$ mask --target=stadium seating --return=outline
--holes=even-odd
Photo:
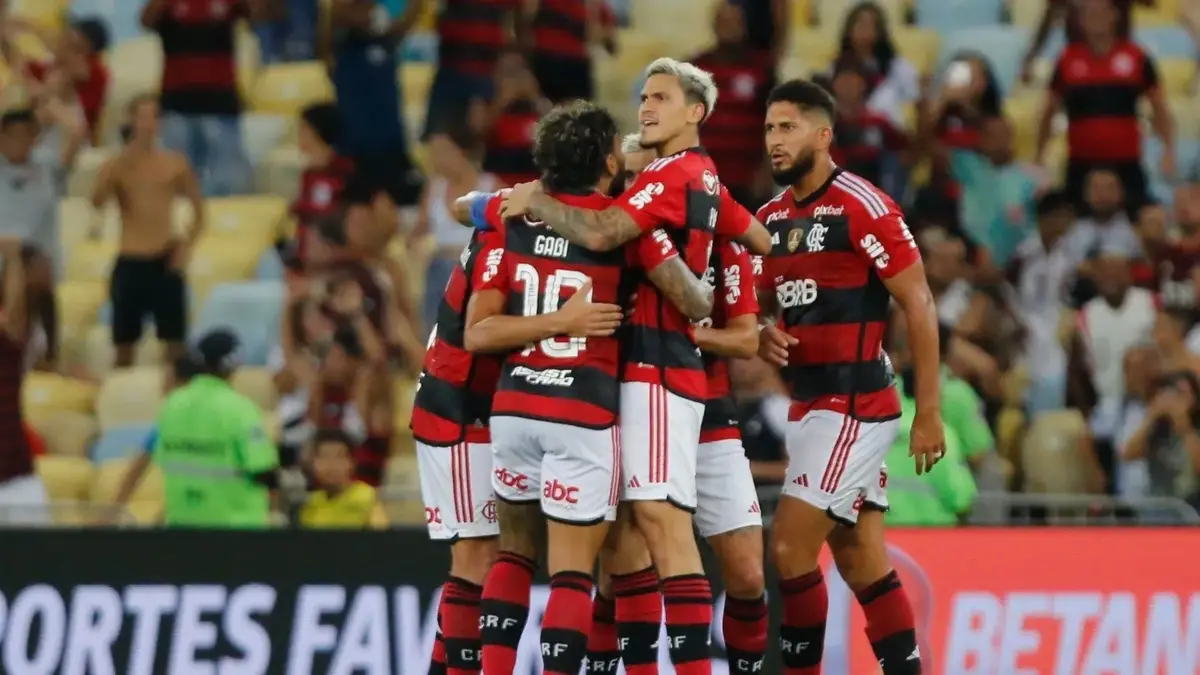
[[[284,284],[276,281],[248,281],[237,283],[227,283],[215,288],[200,313],[194,334],[200,334],[212,328],[223,326],[232,328],[242,337],[243,363],[250,365],[265,365],[271,346],[278,340],[284,291]]]
[[[70,249],[67,253],[63,279],[67,282],[98,283],[107,283],[117,254],[117,243],[113,241],[78,241],[73,243]]]
[[[208,227],[204,237],[227,240],[240,246],[253,247],[259,253],[274,242],[281,224],[287,217],[288,204],[281,198],[267,195],[210,199],[206,201]]]
[[[1078,410],[1063,410],[1043,414],[1033,421],[1022,444],[1021,463],[1025,478],[1025,492],[1037,494],[1080,494],[1088,492],[1086,478],[1089,474],[1086,461],[1080,455],[1079,442],[1087,433],[1087,423]]]
[[[1002,12],[1003,4],[1002,0],[916,0],[915,4],[917,24],[923,27],[940,31],[955,31],[966,28],[992,26],[998,23]]]
[[[161,471],[152,463],[144,474],[140,483],[131,496],[127,508],[135,523],[143,525],[153,524],[161,520],[164,496],[164,481]],[[121,485],[128,472],[132,459],[116,459],[97,465],[92,477],[88,494],[92,503],[99,505],[109,505],[114,503]]]
[[[108,461],[130,457],[144,451],[146,441],[154,428],[150,425],[130,425],[128,426],[117,426],[106,429],[92,448],[91,456],[94,463],[100,465]]]
[[[1195,87],[1197,70],[1196,57],[1187,58],[1164,58],[1158,62],[1160,73],[1161,87],[1167,95],[1187,95],[1192,93]]]
[[[263,367],[242,367],[234,375],[231,381],[233,388],[250,398],[264,411],[273,411],[278,403],[278,393],[275,388],[273,371]]]
[[[1185,28],[1177,24],[1173,25],[1135,28],[1134,33],[1134,40],[1159,60],[1174,58],[1187,59],[1195,59],[1197,54],[1196,44]]]
[[[192,315],[196,316],[199,309],[203,308],[210,292],[223,284],[251,279],[262,253],[267,247],[266,243],[244,242],[234,238],[204,237],[197,245],[187,268],[187,279],[189,287]]]
[[[47,455],[37,458],[36,465],[37,473],[42,479],[50,499],[54,501],[73,502],[84,501],[88,499],[92,480],[94,475],[94,466],[86,458],[69,456]]]
[[[27,416],[27,421],[42,437],[45,441],[48,453],[58,456],[71,457],[86,457],[100,432],[93,415],[69,410],[41,410],[31,412]]]
[[[276,64],[268,66],[261,71],[254,86],[253,97],[253,106],[255,111],[290,116],[294,116],[306,106],[313,103],[333,100],[334,93],[325,65],[317,62]]]
[[[995,75],[998,85],[1004,94],[1010,93],[1017,82],[1025,50],[1029,43],[1030,35],[1028,30],[1009,26],[992,25],[959,29],[942,35],[939,63],[939,70],[959,54],[964,53],[982,54],[987,59]]]
[[[97,393],[97,388],[94,384],[54,373],[35,371],[29,373],[25,378],[22,389],[22,408],[26,415],[32,417],[50,411],[62,411],[92,414]]]
[[[98,324],[89,327],[79,347],[78,365],[82,366],[90,376],[103,378],[114,368],[115,352],[110,329],[107,325]],[[165,357],[162,343],[153,336],[153,329],[148,327],[136,347],[134,358],[135,365],[150,366],[161,363]]]
[[[920,28],[908,27],[896,27],[892,34],[898,52],[915,66],[922,76],[931,75],[937,63],[940,47],[940,39],[937,32]]]
[[[164,377],[161,367],[143,366],[114,371],[104,379],[96,396],[95,407],[97,420],[102,430],[106,431],[112,427],[143,424],[148,424],[154,421],[163,398]]]

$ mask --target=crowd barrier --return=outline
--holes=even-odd
[[[0,672],[25,675],[164,674],[260,675],[424,675],[435,626],[436,595],[446,571],[447,551],[414,529],[375,533],[283,531],[234,533],[138,530],[0,531]],[[1200,664],[1200,529],[980,528],[890,532],[891,556],[914,600],[928,675],[1196,675]],[[852,595],[830,566],[830,615],[825,652],[824,675],[875,675],[879,670],[862,633],[862,619]],[[537,674],[537,633],[548,589],[537,586],[516,675]],[[719,619],[712,630],[714,654],[724,655]],[[773,654],[763,672],[781,672]],[[773,623],[778,620],[779,605],[771,602]],[[728,672],[721,659],[713,672]]]

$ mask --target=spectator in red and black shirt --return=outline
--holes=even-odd
[[[543,96],[535,77],[522,53],[514,47],[504,50],[495,67],[494,94],[490,99],[478,98],[472,101],[469,119],[471,130],[486,140],[483,170],[495,174],[505,184],[509,185],[538,180],[540,174],[533,162],[532,150],[535,129],[539,119],[551,106]]]
[[[493,72],[503,50],[516,42],[528,42],[528,21],[524,0],[443,0],[437,22],[438,44],[438,68],[429,93],[429,105],[426,118],[425,137],[442,130],[449,121],[465,119],[471,100],[491,97]]]
[[[0,238],[0,256],[4,265],[0,317],[0,438],[5,439],[0,445],[0,524],[33,526],[49,524],[47,509],[48,498],[43,484],[35,472],[32,450],[24,429],[21,401],[22,382],[25,370],[25,347],[27,324],[24,297],[23,267],[21,261],[21,243],[17,238]]]
[[[888,118],[867,108],[868,75],[855,61],[844,60],[835,67],[831,86],[838,108],[838,116],[835,124],[831,155],[837,164],[879,186],[888,194],[899,195],[903,193],[903,181],[900,175],[899,153],[907,149],[909,144],[906,135],[894,126]]]
[[[772,186],[768,176],[761,128],[766,109],[766,99],[775,84],[774,61],[770,52],[756,49],[749,45],[743,8],[728,2],[721,2],[716,8],[713,28],[717,43],[713,48],[689,60],[695,65],[711,73],[720,93],[720,102],[702,128],[702,142],[717,166],[722,181],[738,202],[752,209],[765,201]]]
[[[1024,58],[1022,70],[1022,81],[1027,84],[1033,80],[1033,67],[1038,55],[1043,48],[1051,32],[1059,24],[1063,22],[1068,42],[1083,40],[1079,20],[1081,3],[1077,0],[1048,0],[1030,46]],[[1129,37],[1132,23],[1133,8],[1135,4],[1150,7],[1155,6],[1157,0],[1114,0],[1119,13],[1118,34],[1124,38]]]
[[[286,266],[296,271],[302,271],[314,236],[312,229],[316,219],[334,213],[342,204],[342,195],[354,171],[354,161],[338,154],[336,148],[340,138],[341,122],[337,107],[331,103],[311,105],[302,112],[299,128],[299,148],[306,161],[306,167],[300,179],[300,190],[290,210],[297,228],[293,239],[282,243],[280,252]]]
[[[1117,174],[1125,188],[1127,209],[1133,215],[1147,202],[1147,178],[1141,163],[1142,141],[1137,109],[1143,95],[1152,103],[1154,129],[1163,142],[1162,171],[1169,176],[1175,171],[1173,123],[1163,94],[1159,88],[1157,68],[1152,57],[1138,45],[1120,35],[1120,16],[1113,0],[1084,0],[1078,19],[1084,40],[1068,43],[1058,60],[1041,120],[1038,137],[1038,158],[1040,164],[1052,130],[1053,117],[1064,108],[1068,119],[1068,162],[1065,182],[1068,194],[1083,208],[1083,190],[1086,177],[1093,169],[1105,168]]]
[[[615,19],[606,0],[539,0],[532,22],[533,53],[532,66],[542,90],[548,99],[556,103],[565,102],[577,99],[590,100],[594,97],[594,86],[589,46],[594,41],[600,42],[610,53],[615,51]]]
[[[242,107],[238,88],[235,46],[235,31],[238,20],[265,18],[270,0],[149,0],[142,11],[141,24],[160,35],[164,58],[161,92],[163,142],[169,149],[186,154],[200,177],[204,193],[209,197],[243,193],[251,187],[251,173],[243,148],[240,118]]]

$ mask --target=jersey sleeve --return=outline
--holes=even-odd
[[[1158,68],[1155,59],[1148,53],[1144,53],[1142,60],[1142,88],[1143,92],[1152,92],[1158,89],[1160,84],[1160,78]]]
[[[687,185],[680,172],[673,164],[669,163],[660,168],[643,171],[638,177],[635,183],[616,200],[616,204],[629,215],[644,234],[659,227],[682,228],[686,217],[686,203]]]
[[[255,474],[270,470],[279,465],[278,452],[265,426],[262,414],[254,404],[247,402],[246,412],[242,416],[242,429],[235,431],[238,435],[234,440],[237,451],[236,455],[244,473]]]
[[[678,250],[665,230],[657,229],[643,235],[633,242],[630,247],[630,263],[641,268],[648,273],[663,263],[678,256]]]
[[[746,315],[757,315],[760,309],[756,294],[756,278],[752,261],[747,250],[737,242],[727,241],[724,245],[728,254],[726,258],[726,268],[722,271],[723,285],[722,290],[725,315],[727,320]]]
[[[715,236],[733,239],[742,237],[750,227],[752,217],[749,211],[736,201],[726,187],[722,184],[720,188],[720,201],[717,219],[715,225]]]
[[[898,210],[894,206],[880,217],[873,217],[869,210],[850,216],[852,245],[857,254],[867,263],[873,265],[881,278],[888,279],[904,271],[914,264],[920,261],[920,254],[911,232]]]
[[[482,234],[483,242],[472,271],[472,286],[476,291],[497,290],[506,293],[510,276],[506,267],[509,257],[505,255],[504,243],[504,237],[498,233],[489,231]]]

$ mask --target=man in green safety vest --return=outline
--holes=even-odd
[[[165,521],[168,526],[183,527],[252,529],[269,527],[270,521],[270,491],[278,485],[278,453],[264,426],[262,413],[254,402],[231,387],[229,379],[238,366],[239,341],[233,333],[224,329],[215,329],[202,337],[191,351],[198,373],[187,384],[172,391],[165,400],[157,419],[158,435],[152,453],[165,478]]]

